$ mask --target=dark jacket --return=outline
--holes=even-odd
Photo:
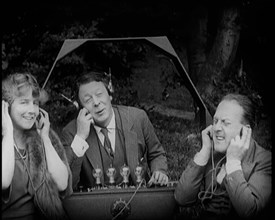
[[[215,195],[211,198],[205,201],[204,207],[206,212],[209,211],[218,213],[223,205],[226,203],[230,204],[226,208],[225,213],[232,214],[240,217],[251,218],[256,216],[261,213],[269,204],[271,200],[271,195],[272,185],[271,181],[272,175],[272,169],[271,152],[268,151],[259,146],[254,140],[252,140],[249,148],[241,163],[242,169],[235,171],[224,178],[222,184],[218,185],[214,179],[214,184],[220,192],[225,191],[219,195]],[[211,175],[207,175],[212,168],[210,159],[206,166],[198,166],[192,159],[190,162],[181,177],[174,193],[176,201],[183,206],[189,206],[198,201],[198,194],[202,189],[204,190],[209,186],[206,184],[210,182]],[[216,208],[214,208],[214,199],[216,203]]]

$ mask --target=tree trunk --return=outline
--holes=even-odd
[[[205,50],[207,43],[207,32],[208,12],[206,8],[202,5],[200,7],[196,7],[194,11],[192,11],[192,13],[189,30],[190,30],[188,38],[188,46],[187,46],[189,73],[190,77],[195,86],[197,85],[198,81],[198,74],[201,68],[204,64],[206,61],[206,55]]]
[[[236,53],[238,46],[240,35],[240,27],[238,23],[239,15],[239,10],[236,8],[227,8],[224,9],[220,25],[217,31],[217,34],[214,43],[205,63],[200,69],[198,73],[198,79],[197,88],[203,99],[206,103],[208,107],[210,112],[214,112],[216,103],[213,102],[214,95],[215,97],[214,91],[216,83],[222,80],[224,75],[226,75],[230,66],[235,58]]]

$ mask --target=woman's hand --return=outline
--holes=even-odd
[[[2,101],[2,136],[7,136],[5,135],[13,134],[13,124],[11,118],[9,114],[9,103],[3,100]]]
[[[36,120],[36,125],[37,131],[42,138],[45,137],[49,137],[50,124],[49,117],[48,113],[46,111],[41,108],[39,110],[40,114],[39,112],[40,117],[39,120]]]

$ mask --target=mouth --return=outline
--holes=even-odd
[[[24,119],[30,121],[32,121],[36,118],[33,116],[23,116]]]
[[[225,140],[225,137],[223,136],[215,135],[215,139],[220,142]]]
[[[103,109],[101,110],[96,112],[96,114],[101,115],[104,113],[105,109]]]

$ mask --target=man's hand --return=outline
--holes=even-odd
[[[242,136],[238,135],[230,141],[230,144],[227,150],[226,155],[227,161],[232,160],[236,160],[240,161],[242,160],[245,153],[248,150],[250,142],[252,130],[250,127],[244,126],[242,128]]]
[[[92,122],[93,124],[93,118],[92,116],[86,108],[82,108],[84,109],[81,109],[77,118],[77,132],[76,134],[85,140],[86,140],[89,135],[90,131],[90,126]]]
[[[196,162],[197,162],[201,165],[203,165],[207,163],[210,157],[211,151],[211,150],[213,143],[212,137],[213,137],[212,125],[210,125],[202,131],[202,147],[200,151],[195,157]]]
[[[2,136],[7,136],[5,135],[13,134],[13,124],[11,118],[9,114],[9,109],[8,111],[9,105],[9,103],[3,100],[2,101]]]
[[[160,171],[154,171],[151,177],[151,178],[148,183],[148,186],[151,186],[153,184],[163,186],[163,185],[167,185],[168,181],[168,177],[167,175]]]

